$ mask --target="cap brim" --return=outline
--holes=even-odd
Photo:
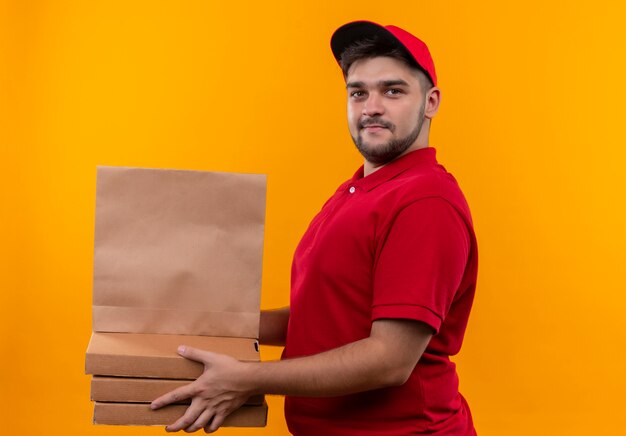
[[[331,49],[336,60],[340,62],[341,55],[345,49],[353,42],[358,39],[373,36],[377,36],[396,44],[403,45],[395,36],[381,25],[368,21],[354,21],[346,24],[338,28],[333,34],[331,38]]]

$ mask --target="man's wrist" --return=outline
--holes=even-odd
[[[260,362],[239,362],[242,364],[238,365],[238,369],[236,373],[235,381],[237,390],[250,395],[261,395],[266,393],[262,391],[259,381],[259,377],[258,377]]]

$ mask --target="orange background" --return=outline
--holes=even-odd
[[[163,428],[92,427],[88,377],[83,374],[84,354],[91,330],[91,279],[96,164],[267,173],[269,182],[262,304],[266,308],[287,304],[291,255],[309,220],[339,183],[351,175],[361,161],[347,133],[343,80],[328,48],[333,29],[353,19],[368,19],[412,29],[432,47],[444,100],[430,136],[442,162],[457,176],[473,210],[481,256],[478,293],[463,350],[457,358],[462,391],[468,399],[480,435],[623,435],[626,383],[624,372],[626,326],[625,259],[625,189],[624,80],[625,14],[620,2],[442,2],[318,1],[315,6],[295,2],[139,1],[13,1],[0,1],[0,248],[0,354],[0,420],[3,434],[163,434]],[[260,430],[223,429],[223,434],[286,434],[281,398],[271,398],[268,429]],[[264,348],[264,358],[276,358],[280,350]]]

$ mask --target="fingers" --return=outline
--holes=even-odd
[[[192,430],[187,430],[189,428],[206,412],[210,410],[205,408],[205,406],[200,402],[196,401],[192,401],[192,403],[187,409],[183,416],[181,417],[171,425],[166,426],[165,430],[168,432],[176,432],[186,428],[186,432],[187,431],[194,431]],[[209,416],[205,418],[207,422],[213,412],[209,412]]]
[[[215,353],[210,352],[184,345],[180,345],[177,350],[180,355],[188,359],[196,361],[202,363],[207,364]]]
[[[230,411],[220,406],[216,407],[212,407],[201,401],[192,401],[192,403],[183,416],[173,424],[166,427],[166,431],[171,432],[176,432],[182,430],[189,433],[194,432],[202,428],[207,433],[211,433],[217,430],[224,422]]]
[[[183,430],[186,432],[194,432],[198,430],[207,426],[214,413],[212,409],[205,409],[198,417],[194,423]]]
[[[205,433],[210,433],[214,432],[219,429],[219,428],[223,423],[227,415],[228,414],[221,413],[217,413],[213,418],[209,425],[204,428]]]
[[[195,388],[195,382],[182,387],[176,389],[154,400],[151,404],[151,409],[157,409],[169,404],[177,402],[193,397],[196,391]]]

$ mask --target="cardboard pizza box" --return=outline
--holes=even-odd
[[[182,335],[142,334],[118,333],[101,333],[93,332],[86,354],[85,369],[86,374],[116,376],[160,378],[192,380],[203,374],[203,364],[182,357],[177,353],[177,349],[180,344],[231,356],[241,361],[256,362],[260,360],[258,344],[257,339]]]
[[[147,378],[114,377],[99,376],[93,376],[91,382],[91,400],[101,402],[149,403],[166,393],[183,386],[189,384],[191,380],[157,379]],[[264,402],[264,395],[256,395],[249,398],[246,405],[262,405]],[[182,404],[189,404],[191,400],[187,399],[180,402]]]
[[[94,416],[93,420],[94,424],[122,425],[168,425],[173,423],[185,413],[188,405],[169,405],[157,410],[151,410],[149,404],[133,403],[112,403],[94,402]],[[225,419],[223,427],[262,427],[266,426],[268,409],[266,402],[262,405],[258,406],[243,406],[232,413]]]

